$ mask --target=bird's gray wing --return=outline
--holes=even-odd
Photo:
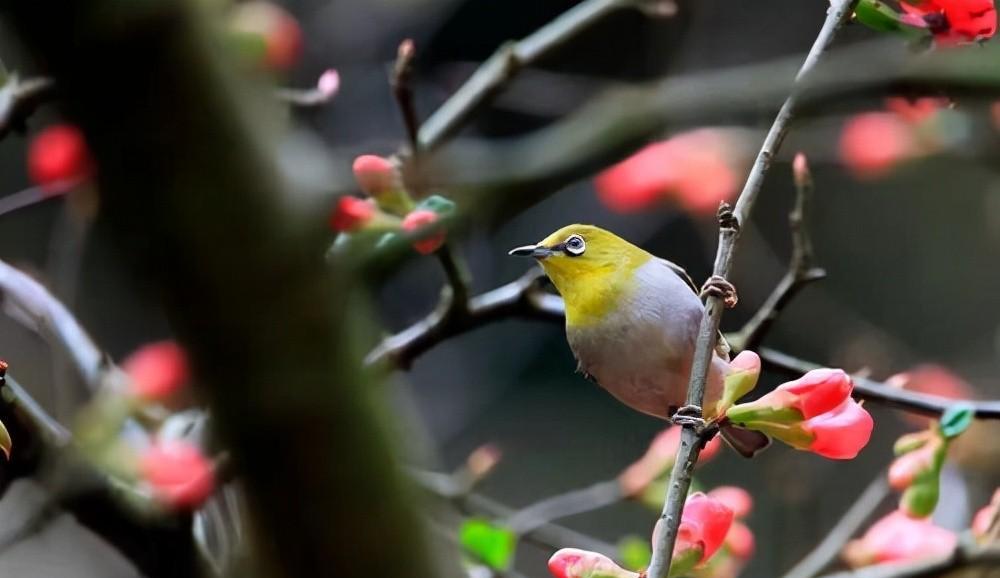
[[[666,259],[658,258],[663,263],[672,271],[680,277],[692,290],[695,294],[700,296],[700,290],[693,280],[684,268]],[[717,354],[725,360],[729,359],[731,348],[721,331],[719,331],[718,341],[716,347]]]

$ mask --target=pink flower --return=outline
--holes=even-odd
[[[795,408],[805,420],[830,411],[842,404],[850,395],[854,385],[850,378],[843,370],[824,368],[810,371],[796,380],[779,385],[776,389],[758,399],[754,404],[762,407],[785,408]]]
[[[844,557],[850,566],[858,567],[891,562],[902,562],[949,556],[957,545],[957,537],[953,532],[935,525],[928,520],[918,520],[910,518],[903,512],[896,510],[872,525],[861,538],[848,543],[844,551]]]
[[[753,505],[753,499],[749,492],[742,488],[734,486],[720,486],[708,492],[708,497],[716,500],[724,504],[732,511],[735,518],[740,519],[746,517],[752,509]]]
[[[812,435],[813,439],[807,449],[819,455],[833,459],[852,459],[865,447],[870,439],[874,424],[872,416],[857,402],[849,398],[831,412],[821,414],[802,423],[803,430]]]
[[[697,563],[702,563],[709,559],[722,545],[728,533],[734,518],[733,511],[722,502],[697,491],[689,496],[684,507],[674,549],[674,558],[680,558],[693,551],[701,552],[696,558]]]
[[[628,466],[618,477],[623,494],[627,496],[635,496],[641,493],[655,480],[673,467],[680,441],[682,428],[670,426],[659,433],[653,440],[642,457]],[[718,437],[713,437],[699,455],[699,464],[714,458],[722,445]]]
[[[93,170],[93,164],[83,134],[77,127],[67,124],[58,124],[46,128],[33,138],[29,146],[27,158],[29,176],[33,182],[53,194],[63,193],[69,187],[90,177]]]
[[[329,222],[332,229],[341,232],[348,232],[360,229],[375,216],[376,208],[372,202],[352,196],[346,195],[339,198],[336,206],[330,217]]]
[[[741,560],[749,560],[752,556],[755,550],[755,540],[753,532],[746,525],[741,522],[735,521],[731,527],[726,537],[724,544],[729,554]]]
[[[648,145],[630,157],[604,171],[594,179],[600,200],[612,211],[627,213],[642,210],[662,197],[671,198],[688,211],[698,214],[714,214],[720,202],[731,199],[739,186],[743,163],[741,145],[731,134],[719,129],[701,129],[677,135],[667,140]]]
[[[916,392],[951,399],[975,399],[976,395],[971,385],[962,378],[946,367],[935,364],[921,364],[907,371],[892,376],[885,381],[889,385]],[[918,427],[925,427],[934,419],[908,412],[902,412],[902,418]]]
[[[894,460],[889,469],[888,476],[889,484],[894,490],[901,491],[911,486],[916,478],[922,473],[936,468],[936,460],[939,453],[943,448],[944,440],[939,437],[928,432],[922,432],[927,434],[927,440],[918,447],[899,456]]]
[[[437,213],[427,209],[417,209],[407,214],[402,221],[402,227],[404,231],[411,232],[421,229],[437,221],[439,217]],[[417,240],[412,243],[415,250],[420,253],[425,255],[433,253],[437,250],[444,244],[446,235],[443,230]]]
[[[155,444],[148,448],[140,458],[140,474],[158,499],[168,506],[179,509],[192,509],[204,502],[214,489],[214,471],[211,463],[198,448],[189,443],[177,440]]]
[[[623,569],[610,559],[602,554],[573,548],[564,548],[556,552],[548,561],[548,569],[555,578],[639,578],[639,574]]]
[[[917,154],[918,148],[915,138],[909,126],[895,114],[881,112],[858,114],[845,124],[839,143],[840,156],[843,163],[856,177],[865,179],[881,177],[888,173],[896,164]]]
[[[793,175],[794,181],[797,187],[802,187],[808,185],[812,178],[806,155],[801,152],[797,152],[793,160]]]
[[[971,528],[973,535],[978,539],[986,538],[989,532],[991,524],[998,508],[1000,508],[1000,488],[994,493],[990,503],[977,511],[972,521]]]
[[[189,368],[186,354],[182,348],[173,341],[161,341],[144,345],[129,355],[121,364],[122,368],[131,378],[130,387],[132,394],[141,399],[148,400],[164,400],[182,388],[189,380]]]
[[[396,169],[388,159],[374,155],[363,155],[356,158],[352,168],[354,176],[363,192],[373,196],[377,196],[384,192],[398,187]]]

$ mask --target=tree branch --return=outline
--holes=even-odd
[[[638,4],[642,0],[585,0],[522,40],[505,43],[487,60],[483,63],[461,87],[420,126],[418,141],[421,147],[427,150],[434,149],[455,133],[477,110],[504,87],[519,70],[534,63],[618,8]]]
[[[781,108],[765,139],[732,214],[725,205],[720,208],[720,238],[713,274],[724,279],[729,276],[733,258],[740,236],[740,225],[747,223],[772,160],[788,131],[798,105],[797,93],[793,91]],[[647,574],[651,578],[667,578],[684,505],[690,487],[693,468],[706,441],[713,432],[699,428],[689,420],[684,425],[680,444],[667,488],[667,494],[660,520],[664,525],[655,535],[652,558]],[[696,344],[686,405],[701,408],[710,365],[718,338],[718,329],[723,309],[722,299],[711,295],[707,301]],[[837,31],[849,18],[856,0],[834,0],[829,8],[825,22],[796,77],[796,83],[811,71],[820,57],[831,44]]]
[[[889,494],[889,488],[885,472],[881,470],[818,545],[808,554],[785,574],[782,578],[812,578],[820,573],[834,560],[838,557],[844,546],[871,516]]]
[[[455,295],[449,292],[435,310],[421,321],[396,334],[385,339],[365,357],[366,366],[388,365],[397,368],[407,369],[414,359],[444,340],[482,326],[498,319],[510,317],[522,317],[563,321],[562,300],[558,297],[544,292],[539,283],[544,274],[539,268],[533,268],[515,281],[468,300],[468,304],[464,312],[457,313],[451,304]]]
[[[50,79],[42,77],[27,79],[21,82],[16,75],[12,75],[6,80],[9,85],[0,86],[0,140],[12,130],[20,130],[30,115],[44,102],[50,99],[55,93],[55,83]]]
[[[861,399],[884,404],[915,413],[931,416],[939,416],[956,403],[967,403],[972,406],[978,419],[1000,419],[1000,400],[985,401],[967,400],[956,400],[913,392],[860,376],[851,376],[854,383],[854,394]],[[820,365],[768,348],[760,348],[758,352],[762,360],[768,365],[785,370],[798,375],[821,367]]]
[[[37,281],[17,269],[0,260],[0,295],[9,314],[28,328],[38,333],[51,345],[62,351],[72,363],[83,380],[93,392],[100,388],[109,367],[107,360],[76,319],[59,300]]]
[[[795,175],[796,191],[795,205],[789,215],[789,224],[792,234],[792,254],[787,271],[769,296],[752,317],[739,332],[725,336],[735,351],[755,350],[773,325],[784,308],[805,285],[824,278],[827,272],[815,265],[815,260],[806,220],[808,202],[813,190],[813,183],[810,175]]]

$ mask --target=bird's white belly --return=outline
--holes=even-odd
[[[567,327],[568,341],[583,371],[592,376],[600,385],[625,404],[643,413],[666,418],[678,407],[684,405],[696,338],[703,311],[701,300],[671,271],[663,268],[645,272],[638,287],[618,308],[599,323],[582,327]],[[710,372],[706,400],[717,399],[726,365],[722,359],[715,357]],[[664,270],[669,277],[663,277]]]

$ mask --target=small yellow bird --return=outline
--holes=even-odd
[[[667,419],[685,404],[696,339],[704,309],[697,289],[684,269],[669,261],[657,257],[606,230],[590,225],[573,224],[560,229],[537,244],[512,249],[508,254],[536,258],[565,301],[567,339],[582,372],[625,404],[643,413]],[[716,401],[721,397],[725,376],[730,372],[728,345],[720,338],[710,369],[703,406],[705,418],[712,418]],[[712,277],[701,292],[721,296],[731,308],[736,300],[732,286],[720,278]],[[749,445],[767,444],[754,435]]]

